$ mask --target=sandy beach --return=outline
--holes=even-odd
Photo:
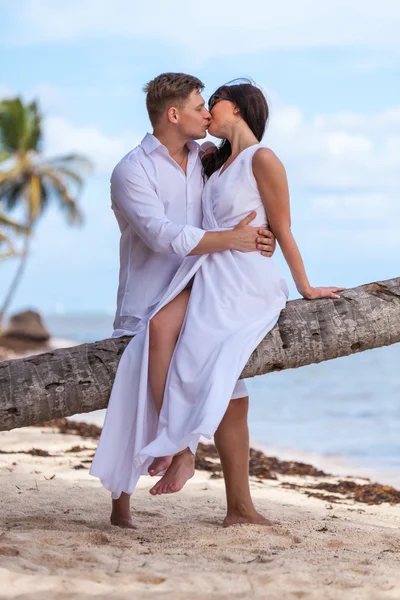
[[[0,598],[29,599],[112,598],[116,599],[162,597],[177,599],[199,598],[338,599],[400,599],[400,504],[372,506],[351,500],[329,501],[307,496],[302,490],[284,485],[314,485],[319,478],[304,476],[280,476],[274,480],[252,478],[252,492],[258,509],[275,522],[274,527],[236,526],[226,529],[221,527],[225,506],[223,480],[210,478],[208,471],[198,471],[180,494],[154,498],[147,492],[153,480],[143,478],[135,495],[133,507],[138,530],[122,530],[109,525],[110,497],[97,481],[88,475],[88,468],[97,440],[58,432],[55,428],[32,427],[0,433],[1,505],[0,556]]]

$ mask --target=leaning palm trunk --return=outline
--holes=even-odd
[[[28,256],[29,254],[30,239],[29,235],[25,235],[24,244],[19,265],[12,281],[2,305],[0,309],[0,325],[1,325],[6,314],[12,301],[25,270]]]
[[[242,374],[245,378],[285,369],[294,368],[400,342],[400,277],[386,281],[369,284],[342,292],[340,300],[296,300],[288,303],[276,326],[265,338],[251,356]],[[34,424],[42,421],[105,408],[108,401],[118,362],[130,338],[124,337],[59,350],[46,354],[0,363],[0,431]]]

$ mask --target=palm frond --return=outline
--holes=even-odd
[[[0,230],[0,243],[11,243],[7,235]]]
[[[1,145],[7,152],[14,153],[20,151],[20,143],[24,127],[23,106],[21,100],[18,98],[3,100],[0,104],[0,139]]]
[[[51,195],[47,189],[45,182],[42,177],[40,177],[41,193],[41,195],[42,213],[46,210],[48,203],[49,199]]]
[[[43,211],[42,198],[42,188],[40,179],[38,175],[33,174],[30,179],[25,185],[25,189],[24,190],[27,201],[28,208],[29,214],[29,223],[34,223]]]
[[[7,211],[11,211],[15,209],[23,197],[24,183],[22,180],[15,180],[7,181],[0,184],[0,201]]]
[[[15,165],[6,171],[0,171],[0,185],[4,183],[5,182],[9,182],[14,181],[19,177],[20,177],[24,169],[25,165],[23,161],[18,161]]]
[[[47,171],[45,176],[48,181],[46,187],[47,190],[58,198],[61,208],[66,211],[68,220],[72,224],[77,224],[82,223],[83,217],[79,210],[76,202],[70,195],[67,188],[61,179],[61,178],[50,172],[51,170]]]
[[[32,150],[37,150],[41,136],[41,118],[36,101],[26,105],[25,106],[19,97],[7,99],[0,102],[0,145],[3,150],[9,153],[25,153]]]
[[[9,252],[0,253],[0,261],[3,261],[9,258],[17,256],[17,253],[15,253],[12,251],[7,251]]]
[[[15,256],[18,254],[10,238],[7,236],[0,230],[0,246],[5,245],[7,248],[7,250],[0,253],[0,260],[3,260],[10,257]]]
[[[93,163],[86,157],[82,155],[76,153],[66,154],[68,155],[57,156],[52,158],[48,160],[48,164],[55,167],[60,168],[67,168],[71,170],[78,171],[83,171],[87,173],[92,172],[93,168]]]
[[[29,233],[29,229],[25,226],[21,224],[14,221],[1,212],[0,213],[0,226],[5,229],[9,228],[11,230],[17,233],[23,234],[27,234]],[[1,232],[0,230],[0,234],[1,236]]]
[[[73,181],[80,189],[83,185],[83,177],[78,173],[70,168],[49,163],[49,165],[43,165],[41,168],[41,173],[45,174],[50,171],[50,173],[57,173],[62,175],[65,179]]]
[[[41,176],[49,175],[55,177],[64,181],[67,186],[68,180],[72,181],[80,189],[83,185],[83,178],[80,174],[73,170],[66,167],[58,166],[54,165],[51,163],[41,165],[39,169]]]
[[[27,106],[26,116],[27,122],[25,142],[24,146],[25,146],[26,151],[33,150],[37,151],[41,140],[42,134],[41,126],[42,118],[37,102],[33,101],[32,103]]]
[[[0,163],[4,162],[12,158],[12,156],[9,152],[0,149]]]

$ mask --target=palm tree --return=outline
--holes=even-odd
[[[27,234],[28,232],[25,227],[8,218],[7,216],[0,211],[0,261],[13,256],[17,256],[18,254],[13,243],[11,238],[5,231],[10,230],[18,234]],[[6,251],[1,247],[4,245],[6,246]]]
[[[7,212],[22,206],[24,217],[24,240],[20,263],[0,311],[0,321],[6,312],[23,274],[29,252],[29,246],[35,224],[42,214],[51,199],[56,200],[70,224],[79,224],[83,219],[77,204],[77,196],[83,184],[82,172],[91,170],[91,163],[84,156],[73,154],[47,159],[41,158],[42,134],[42,116],[35,101],[25,105],[20,98],[16,98],[0,101],[0,161],[6,164],[8,168],[0,173],[0,203]],[[70,192],[71,185],[75,187],[74,193]]]
[[[389,280],[371,283],[341,292],[339,300],[326,299],[312,300],[297,299],[288,302],[273,330],[262,340],[251,356],[241,376],[252,377],[271,372],[296,368],[400,342],[400,277]],[[31,425],[43,421],[106,408],[108,403],[118,363],[131,337],[125,336],[53,351],[50,359],[48,354],[9,361],[1,371],[0,384],[0,431]]]

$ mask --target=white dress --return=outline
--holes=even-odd
[[[276,323],[286,303],[288,292],[286,283],[272,258],[263,257],[259,252],[243,253],[232,249],[223,252],[187,257],[173,279],[163,299],[126,348],[119,364],[99,445],[89,473],[100,478],[105,488],[111,491],[113,498],[118,498],[122,492],[132,493],[140,476],[147,473],[147,469],[154,457],[172,455],[188,447],[195,453],[201,435],[211,439],[223,417],[238,379],[252,352]],[[242,151],[226,170],[215,172],[206,183],[203,194],[203,228],[207,230],[230,230],[253,210],[258,214],[251,225],[261,227],[267,224],[266,214],[252,170],[252,157],[261,145],[257,144]],[[158,419],[148,377],[149,337],[149,320],[184,289],[193,276],[194,280],[183,326],[169,369],[162,411]]]

